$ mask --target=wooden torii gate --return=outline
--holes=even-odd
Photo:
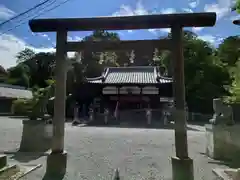
[[[60,19],[38,19],[30,20],[29,24],[32,31],[35,32],[56,32],[56,70],[55,74],[56,82],[56,86],[54,108],[52,150],[47,160],[47,172],[54,173],[65,173],[66,167],[67,157],[64,151],[64,134],[65,112],[66,80],[66,62],[66,55],[68,51],[80,51],[84,49],[89,49],[99,51],[121,49],[119,50],[130,49],[134,46],[139,48],[154,47],[171,50],[174,68],[173,73],[173,78],[174,82],[173,87],[173,91],[175,102],[175,110],[174,114],[175,126],[175,139],[176,157],[172,157],[173,180],[193,180],[193,163],[192,159],[188,157],[187,132],[186,127],[185,104],[184,64],[183,49],[183,27],[201,27],[214,26],[216,19],[216,13],[184,13],[180,14],[169,14],[151,15],[135,16],[113,17],[82,18]],[[107,30],[123,30],[146,29],[155,29],[158,28],[171,28],[172,38],[165,40],[148,40],[126,41],[112,41],[90,42],[67,42],[67,31],[74,31]]]

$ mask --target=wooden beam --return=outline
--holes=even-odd
[[[66,50],[69,51],[79,51],[87,49],[93,51],[99,51],[116,50],[121,50],[138,49],[143,51],[150,48],[152,49],[156,48],[165,49],[170,49],[171,47],[171,40],[165,39],[161,39],[163,40],[141,40],[121,41],[102,41],[82,42],[68,42],[66,45]]]
[[[103,30],[117,30],[138,29],[142,29],[165,28],[169,28],[173,26],[173,25],[177,25],[183,27],[199,27],[214,26],[216,19],[216,13],[183,13],[179,14],[164,14],[150,15],[132,16],[110,17],[81,18],[76,18],[54,19],[34,19],[29,21],[30,29],[34,32],[53,32],[61,30],[72,31],[80,31]]]

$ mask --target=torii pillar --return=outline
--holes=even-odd
[[[56,57],[55,78],[56,82],[55,91],[54,109],[53,124],[53,132],[51,152],[47,158],[47,168],[46,170],[47,174],[59,175],[60,174],[65,174],[66,170],[67,162],[67,154],[64,150],[64,146],[65,116],[66,88],[67,65],[67,55],[66,46],[65,46],[67,42],[67,31],[63,30],[61,31],[57,31],[56,34]]]
[[[173,180],[194,180],[193,165],[193,161],[188,155],[187,129],[186,125],[185,98],[185,92],[184,71],[184,67],[183,44],[183,28],[180,26],[174,26],[171,28],[172,38],[172,48],[173,68],[173,86],[174,102],[175,104],[173,114],[174,118],[175,132],[175,145],[176,157],[172,157]]]

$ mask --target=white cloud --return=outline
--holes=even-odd
[[[78,36],[73,36],[75,37],[69,36],[67,38],[68,41],[80,41],[84,38],[82,38]]]
[[[182,12],[193,13],[193,10],[189,8],[183,8],[182,10],[184,11]]]
[[[166,33],[170,33],[171,32],[171,28],[163,28],[159,30]]]
[[[148,13],[148,12],[144,7],[141,2],[142,1],[138,1],[136,5],[136,8],[134,9],[133,10],[130,6],[126,5],[122,4],[124,5],[121,5],[119,11],[116,12],[111,15],[114,16],[127,16],[142,15],[147,15]]]
[[[209,35],[201,35],[203,36],[198,36],[198,38],[203,40],[206,41],[213,43],[215,42],[216,38],[215,36]]]
[[[235,20],[240,19],[240,14],[235,16],[230,17],[231,22],[232,21]]]
[[[198,38],[203,40],[206,41],[207,41],[213,44],[219,44],[223,39],[223,38],[219,36],[207,35],[201,35],[203,36],[198,36]]]
[[[0,22],[2,20],[6,20],[12,17],[16,14],[15,12],[9,9],[3,5],[0,4]]]
[[[144,7],[141,2],[142,1],[138,1],[136,7],[135,11],[134,9],[134,14],[139,15],[145,15],[150,14],[148,12]]]
[[[84,38],[77,36],[75,36],[74,39],[76,41],[80,41]]]
[[[218,0],[218,2],[217,3],[207,4],[205,5],[204,10],[206,12],[216,12],[217,16],[217,18],[218,20],[222,18],[227,15],[231,12],[231,7],[233,3],[233,1],[231,0]]]
[[[138,1],[136,5],[136,8],[134,9],[131,7],[127,5],[121,5],[119,10],[111,15],[114,16],[126,16],[143,15],[151,14],[155,14],[158,12],[151,12],[151,13],[147,10],[145,8],[142,4],[141,1]],[[162,29],[149,29],[148,31],[154,34],[157,34],[158,31],[161,31],[165,33],[169,33],[170,32],[170,28],[164,28]],[[159,12],[162,14],[171,14],[176,12],[177,11],[173,8],[165,8],[167,9],[163,9]],[[130,33],[134,32],[132,30],[131,30],[126,31]]]
[[[16,65],[16,57],[17,53],[23,50],[27,47],[28,48],[32,49],[36,52],[51,52],[55,51],[54,48],[50,47],[51,48],[36,48],[29,45],[22,39],[19,38],[11,34],[4,34],[0,36],[0,55],[1,53],[0,63],[4,68],[8,68],[12,66]]]
[[[199,4],[199,0],[189,0],[189,4],[188,5],[192,8],[196,8]]]
[[[176,12],[177,11],[173,8],[165,8],[167,9],[162,9],[161,12],[161,14],[171,14]]]
[[[203,29],[205,28],[203,27],[194,27],[191,29],[195,32],[198,32],[202,30]]]
[[[51,40],[49,36],[46,34],[39,34],[40,36],[50,41]]]
[[[148,29],[148,31],[156,35],[157,33],[157,29]]]

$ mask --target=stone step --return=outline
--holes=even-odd
[[[0,155],[0,169],[6,166],[7,164],[7,156],[5,155]]]

